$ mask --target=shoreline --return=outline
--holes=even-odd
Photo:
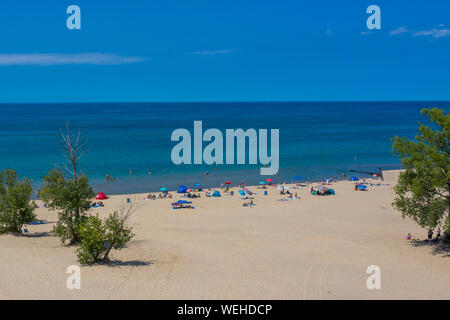
[[[162,192],[160,191],[139,192],[121,193],[110,193],[111,196],[118,196],[137,195],[154,194],[158,194]],[[352,176],[357,176],[361,180],[371,181],[373,183],[382,183],[382,179],[374,179],[371,177],[361,177],[361,173],[351,173]],[[301,184],[314,185],[319,184],[323,184],[324,181],[320,180],[302,180],[302,182],[298,182]],[[290,186],[298,184],[297,182],[290,182],[284,181],[278,183],[274,182],[270,185],[273,186],[284,185]],[[386,174],[390,175],[395,174],[403,170],[401,169],[392,169],[390,170],[382,170],[383,175]],[[217,189],[223,189],[223,187],[219,185],[217,186],[205,186],[204,188],[202,184],[202,191],[208,190],[213,191]],[[349,177],[343,178],[336,177],[338,178],[332,183],[349,181]],[[260,189],[261,185],[251,184],[253,185],[248,185],[244,184],[245,188],[253,188]],[[227,187],[232,188],[240,188],[240,184],[232,184]],[[167,190],[167,193],[178,194],[176,188],[171,190]],[[191,186],[186,184],[186,186],[189,190]],[[271,187],[266,184],[265,187]],[[185,185],[180,183],[179,186]],[[98,192],[104,192],[99,190]],[[260,177],[265,177],[264,175]],[[327,178],[332,178],[331,176]],[[262,181],[266,179],[261,179]],[[165,186],[161,186],[161,188]]]
[[[138,176],[127,176],[122,178],[116,182],[112,182],[99,179],[95,179],[89,180],[96,195],[99,191],[111,195],[121,196],[119,195],[158,193],[162,187],[169,187],[163,182],[165,178],[162,176],[155,179],[152,176],[140,175]],[[231,181],[234,188],[240,185],[233,183],[238,180],[229,178],[232,174],[226,175],[222,173],[216,176],[212,175],[208,178],[203,177],[196,179],[189,176],[189,178],[184,178],[180,175],[171,176],[169,185],[174,187],[170,187],[169,192],[176,193],[178,187],[182,185],[191,188],[193,184],[210,179],[214,181],[207,184],[201,183],[203,189],[219,189],[221,184],[227,181]],[[337,178],[336,181],[346,181],[352,176],[356,176],[362,179],[370,179],[371,177],[365,174],[346,171],[346,175],[345,179],[342,175],[333,175]],[[304,183],[315,184],[323,183],[319,178],[312,178],[301,181]],[[38,200],[37,196],[37,192],[42,185],[42,181],[39,185],[33,185],[33,193],[32,200]],[[136,180],[139,181],[138,186],[129,192],[123,191],[125,189]],[[286,184],[290,185],[295,183],[292,178],[283,179],[281,178],[279,184]],[[264,181],[272,176],[258,176],[258,178],[251,179],[251,181]],[[250,182],[250,184],[245,184],[246,187],[258,187],[260,184]],[[403,169],[392,169],[382,170],[382,172],[395,172]],[[322,175],[324,179],[333,178],[333,176]],[[191,183],[185,183],[185,181],[190,179]],[[249,173],[245,169],[244,173]],[[275,180],[273,184],[277,184]],[[274,180],[277,178],[273,177]],[[158,182],[159,186],[156,185]]]

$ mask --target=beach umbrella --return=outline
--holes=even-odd
[[[294,180],[306,180],[306,178],[300,176],[296,176],[296,177],[291,178]]]
[[[266,183],[264,181],[260,181],[259,184],[262,185]]]
[[[367,186],[365,185],[358,185],[358,189],[362,190],[366,190],[367,188]]]
[[[99,193],[98,193],[95,199],[98,200],[104,200],[109,198],[102,192],[101,192]]]
[[[163,187],[160,189],[160,191],[165,192],[167,191],[167,188]]]
[[[289,186],[285,186],[284,189],[290,189],[290,187]]]
[[[359,181],[359,178],[355,176],[354,176],[350,178],[349,181]]]
[[[230,181],[226,181],[226,182],[224,183],[228,185],[232,183]]]
[[[279,190],[281,190],[285,188],[281,185],[280,185],[276,188]]]
[[[187,187],[183,185],[179,187],[177,192],[180,193],[186,193],[187,191]]]
[[[194,183],[193,185],[196,187],[200,187],[202,185],[199,183]]]
[[[194,190],[192,189],[188,189],[185,191],[189,193],[190,192],[194,192]]]

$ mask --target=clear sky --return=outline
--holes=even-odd
[[[387,1],[337,0],[302,1],[298,0],[135,0],[131,1],[73,0],[1,0],[0,5],[0,102],[163,101],[269,101],[384,100],[450,100],[450,0],[391,0]],[[369,31],[366,26],[366,9],[371,3],[381,7],[381,30]],[[81,30],[68,30],[66,9],[71,3],[81,7]]]

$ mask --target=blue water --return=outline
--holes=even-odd
[[[59,138],[60,130],[68,120],[72,128],[80,128],[89,149],[80,162],[81,170],[87,174],[96,191],[105,191],[109,193],[123,193],[155,191],[164,186],[172,189],[181,184],[190,185],[198,181],[206,186],[216,185],[226,180],[239,184],[243,179],[247,184],[256,183],[266,178],[259,175],[260,165],[223,165],[219,166],[191,165],[176,166],[170,161],[171,150],[175,143],[170,141],[171,132],[178,127],[193,131],[193,120],[203,120],[203,130],[210,128],[226,129],[271,128],[280,129],[280,181],[300,175],[312,180],[333,176],[343,177],[343,171],[354,170],[400,169],[400,163],[391,154],[391,136],[398,135],[412,138],[417,134],[418,122],[427,122],[419,112],[423,107],[439,107],[448,110],[450,102],[263,102],[237,103],[100,103],[70,104],[0,104],[0,168],[14,168],[20,175],[32,178],[35,187],[39,188],[43,176],[54,167],[64,165]],[[116,183],[104,182],[106,173],[117,178]],[[207,170],[211,175],[205,176]]]

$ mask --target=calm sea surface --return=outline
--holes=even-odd
[[[237,103],[100,103],[68,104],[0,104],[0,168],[14,168],[20,175],[31,177],[37,189],[44,175],[54,167],[64,165],[59,138],[60,131],[68,120],[72,128],[81,128],[88,150],[80,164],[82,171],[87,174],[96,190],[111,193],[125,193],[155,191],[162,187],[175,188],[181,184],[188,185],[199,182],[205,186],[216,185],[228,180],[237,185],[243,180],[248,184],[256,183],[267,178],[259,175],[260,165],[224,165],[218,166],[196,165],[174,165],[171,161],[171,150],[176,143],[170,141],[171,132],[178,128],[185,128],[192,132],[194,120],[203,120],[203,129],[218,128],[225,134],[225,129],[248,128],[280,129],[280,162],[279,179],[283,181],[295,176],[302,176],[312,180],[333,176],[343,177],[343,172],[347,171],[347,177],[352,174],[348,170],[375,171],[380,167],[384,169],[400,168],[399,162],[391,154],[391,136],[398,135],[412,138],[417,134],[418,122],[427,122],[419,112],[423,107],[439,107],[448,110],[450,102],[265,102]],[[104,182],[105,174],[116,177],[116,183]]]

